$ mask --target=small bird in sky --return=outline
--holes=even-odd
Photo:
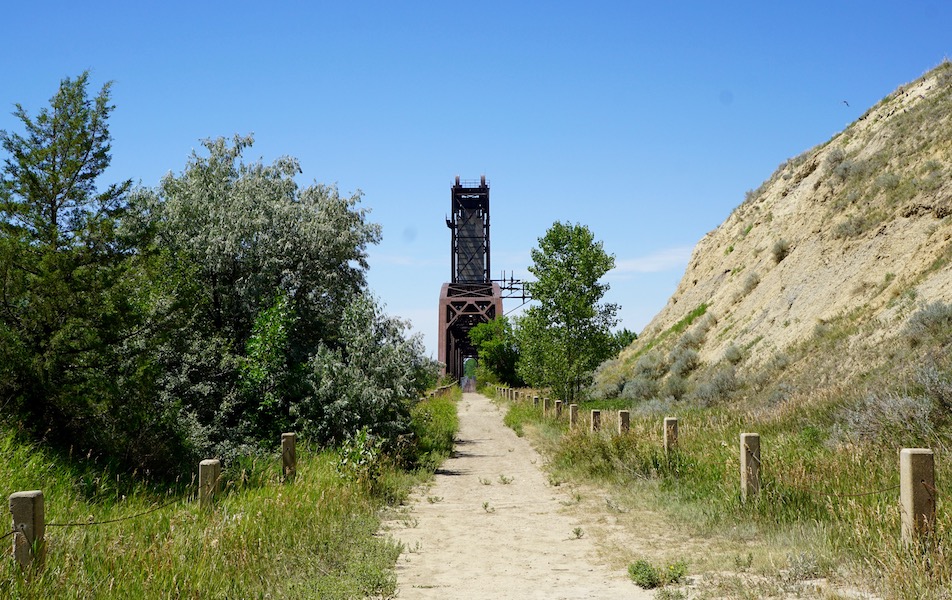
[[[848,107],[850,106],[848,102],[845,100],[841,101]]]

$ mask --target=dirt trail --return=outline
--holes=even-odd
[[[546,475],[540,470],[541,458],[525,439],[519,438],[502,421],[503,412],[481,394],[465,393],[459,405],[460,429],[455,453],[437,473],[433,484],[415,493],[408,513],[390,523],[390,534],[406,546],[397,564],[399,599],[437,598],[468,599],[500,598],[539,599],[653,598],[653,594],[636,587],[622,570],[607,568],[597,560],[595,543],[566,505],[573,503],[568,489],[550,486]]]

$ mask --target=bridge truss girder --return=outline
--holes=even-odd
[[[499,283],[444,283],[441,290],[439,309],[439,359],[444,365],[447,373],[457,378],[463,376],[463,362],[468,358],[475,358],[478,354],[469,339],[469,331],[478,324],[488,322],[503,314],[502,296]]]

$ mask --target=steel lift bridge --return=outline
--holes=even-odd
[[[516,298],[527,299],[524,283],[511,277],[494,280],[490,278],[490,243],[489,186],[484,175],[477,181],[461,181],[458,175],[451,189],[451,216],[445,220],[451,231],[451,281],[442,285],[439,306],[439,361],[445,365],[445,372],[457,378],[463,376],[463,364],[467,359],[476,357],[477,353],[469,339],[469,331],[478,324],[487,322],[503,314],[502,298]]]

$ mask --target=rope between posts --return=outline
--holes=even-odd
[[[16,534],[18,530],[14,529],[13,529],[0,537],[0,541],[6,538]]]
[[[177,499],[161,505],[131,516],[124,517],[102,521],[95,521],[68,523],[47,523],[45,527],[78,527],[98,525],[111,524],[134,519],[140,517],[153,513],[179,502],[181,500]]]

